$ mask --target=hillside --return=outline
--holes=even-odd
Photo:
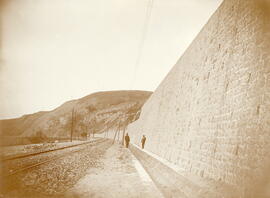
[[[81,136],[87,134],[100,133],[106,130],[126,127],[127,124],[137,119],[140,113],[140,110],[142,106],[151,94],[151,92],[143,91],[109,91],[107,92],[97,92],[79,99],[70,101],[67,102],[52,111],[45,111],[23,116],[19,118],[13,119],[1,120],[1,124],[2,136],[18,136],[25,137],[36,136],[59,137],[69,137],[72,123],[72,112],[74,108],[73,119],[73,131],[74,136]]]

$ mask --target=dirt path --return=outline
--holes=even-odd
[[[104,156],[101,160],[103,167],[92,169],[94,168],[89,169],[86,176],[79,180],[79,181],[73,188],[66,192],[65,197],[72,198],[139,198],[158,198],[162,196],[148,175],[144,170],[140,164],[131,153],[128,149],[124,148],[118,144],[114,144],[113,146],[109,148]]]

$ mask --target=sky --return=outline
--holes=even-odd
[[[223,0],[77,0],[1,0],[0,17],[0,119],[12,118],[40,111],[51,110],[69,100],[80,98],[95,92],[113,90],[143,90],[154,91],[174,65]]]

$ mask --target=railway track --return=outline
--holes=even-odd
[[[3,162],[5,161],[12,160],[16,159],[23,158],[31,156],[39,155],[40,154],[47,153],[59,150],[64,150],[62,149],[70,148],[86,144],[100,140],[100,138],[98,138],[98,139],[82,143],[78,144],[70,145],[71,146],[66,146],[54,149],[50,149],[45,151],[35,152],[33,152],[25,154],[15,155],[6,157],[2,157],[1,161]]]
[[[28,170],[35,168],[39,166],[56,160],[62,158],[66,156],[74,153],[79,152],[88,148],[88,146],[96,145],[97,143],[101,143],[107,140],[105,139],[99,138],[99,139],[88,142],[86,142],[79,144],[62,147],[39,152],[31,153],[23,155],[9,157],[2,159],[2,166],[4,171],[4,177],[9,177]]]

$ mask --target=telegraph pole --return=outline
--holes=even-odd
[[[127,120],[128,122],[127,118],[124,122],[123,120],[123,124],[122,128],[123,126],[122,139],[122,144],[123,146],[125,141],[124,138],[125,140],[125,135],[127,124]]]
[[[117,133],[117,140],[119,144],[120,141],[120,131],[118,126]]]
[[[125,135],[126,127],[124,125],[122,136],[122,145],[124,145],[124,140],[125,142],[124,138],[125,140]]]
[[[72,143],[73,135],[73,124],[74,120],[73,122],[74,118],[74,108],[72,109],[72,113],[71,126],[71,133],[70,140]]]

